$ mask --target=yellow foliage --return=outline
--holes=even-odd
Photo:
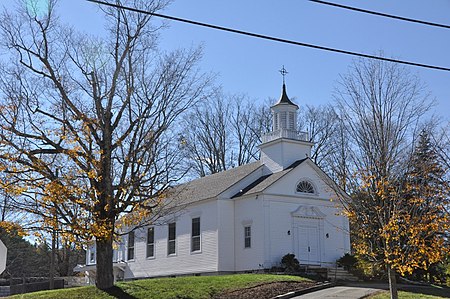
[[[27,236],[28,234],[19,224],[12,222],[4,221],[0,221],[0,228],[4,229],[7,233],[15,232],[16,233],[20,236],[23,237],[23,236]]]
[[[346,213],[352,225],[352,232],[356,237],[353,241],[353,248],[357,254],[367,257],[370,261],[381,262],[390,266],[401,274],[411,273],[418,268],[427,269],[432,264],[441,260],[450,252],[450,248],[444,247],[442,235],[435,232],[450,231],[450,218],[443,205],[436,204],[431,208],[427,206],[427,197],[442,195],[442,192],[437,193],[433,190],[427,190],[425,186],[420,186],[421,193],[413,192],[417,187],[408,183],[402,186],[402,191],[399,186],[385,178],[377,178],[371,175],[361,174],[361,192],[357,200],[359,205],[366,209],[352,209],[351,204]]]

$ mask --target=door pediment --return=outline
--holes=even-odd
[[[317,207],[304,205],[300,205],[295,211],[291,212],[292,217],[304,218],[317,219],[322,219],[326,217],[326,215],[320,211],[321,210]]]

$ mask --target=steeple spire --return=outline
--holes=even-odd
[[[287,94],[286,90],[286,86],[283,82],[282,91],[282,93],[280,98],[276,105],[281,104],[287,104],[292,105],[298,108],[298,106],[290,100]]]
[[[286,89],[285,78],[285,77],[288,73],[283,64],[282,69],[279,70],[279,71],[282,76],[283,79],[282,92],[281,96],[279,100],[275,105],[282,104],[287,104],[295,106],[298,110],[298,106],[291,101],[287,95]]]
[[[283,78],[283,88],[285,85],[285,77],[288,73],[286,69],[285,70],[284,66],[283,64],[281,71],[280,69],[279,71],[281,74]]]

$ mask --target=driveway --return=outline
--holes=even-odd
[[[344,286],[337,286],[317,291],[303,295],[297,296],[291,299],[319,299],[332,298],[353,299],[357,299],[375,293],[381,290],[378,288],[362,287]]]

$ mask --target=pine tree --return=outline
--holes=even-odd
[[[391,298],[397,298],[395,277],[396,272],[403,276],[408,276],[417,273],[431,274],[440,264],[444,262],[449,253],[448,238],[445,234],[450,230],[450,216],[446,209],[449,205],[449,184],[444,179],[446,171],[440,162],[437,154],[427,132],[422,132],[419,137],[416,148],[405,164],[406,168],[404,172],[390,178],[378,177],[369,173],[361,175],[361,188],[349,203],[348,215],[352,225],[353,245],[356,254],[368,261],[374,266],[384,266],[391,282]]]
[[[425,228],[421,233],[424,240],[424,245],[428,247],[434,242],[439,242],[448,248],[448,240],[445,228],[438,225],[436,219],[448,219],[449,216],[446,207],[449,202],[449,185],[445,178],[445,170],[436,151],[436,147],[432,144],[429,132],[423,129],[419,136],[416,148],[411,158],[410,165],[410,169],[406,176],[406,190],[405,198],[413,206],[409,209],[413,217],[417,217],[422,219]],[[423,280],[434,280],[434,276],[440,276],[437,270],[441,268],[443,260],[434,263],[424,260],[421,267],[412,273],[412,278]]]
[[[8,231],[0,227],[0,237],[8,249],[7,256],[6,270],[0,277],[7,278],[43,277],[47,277],[49,270],[49,251],[48,247],[43,244],[39,246],[34,246],[29,242],[15,230]]]

